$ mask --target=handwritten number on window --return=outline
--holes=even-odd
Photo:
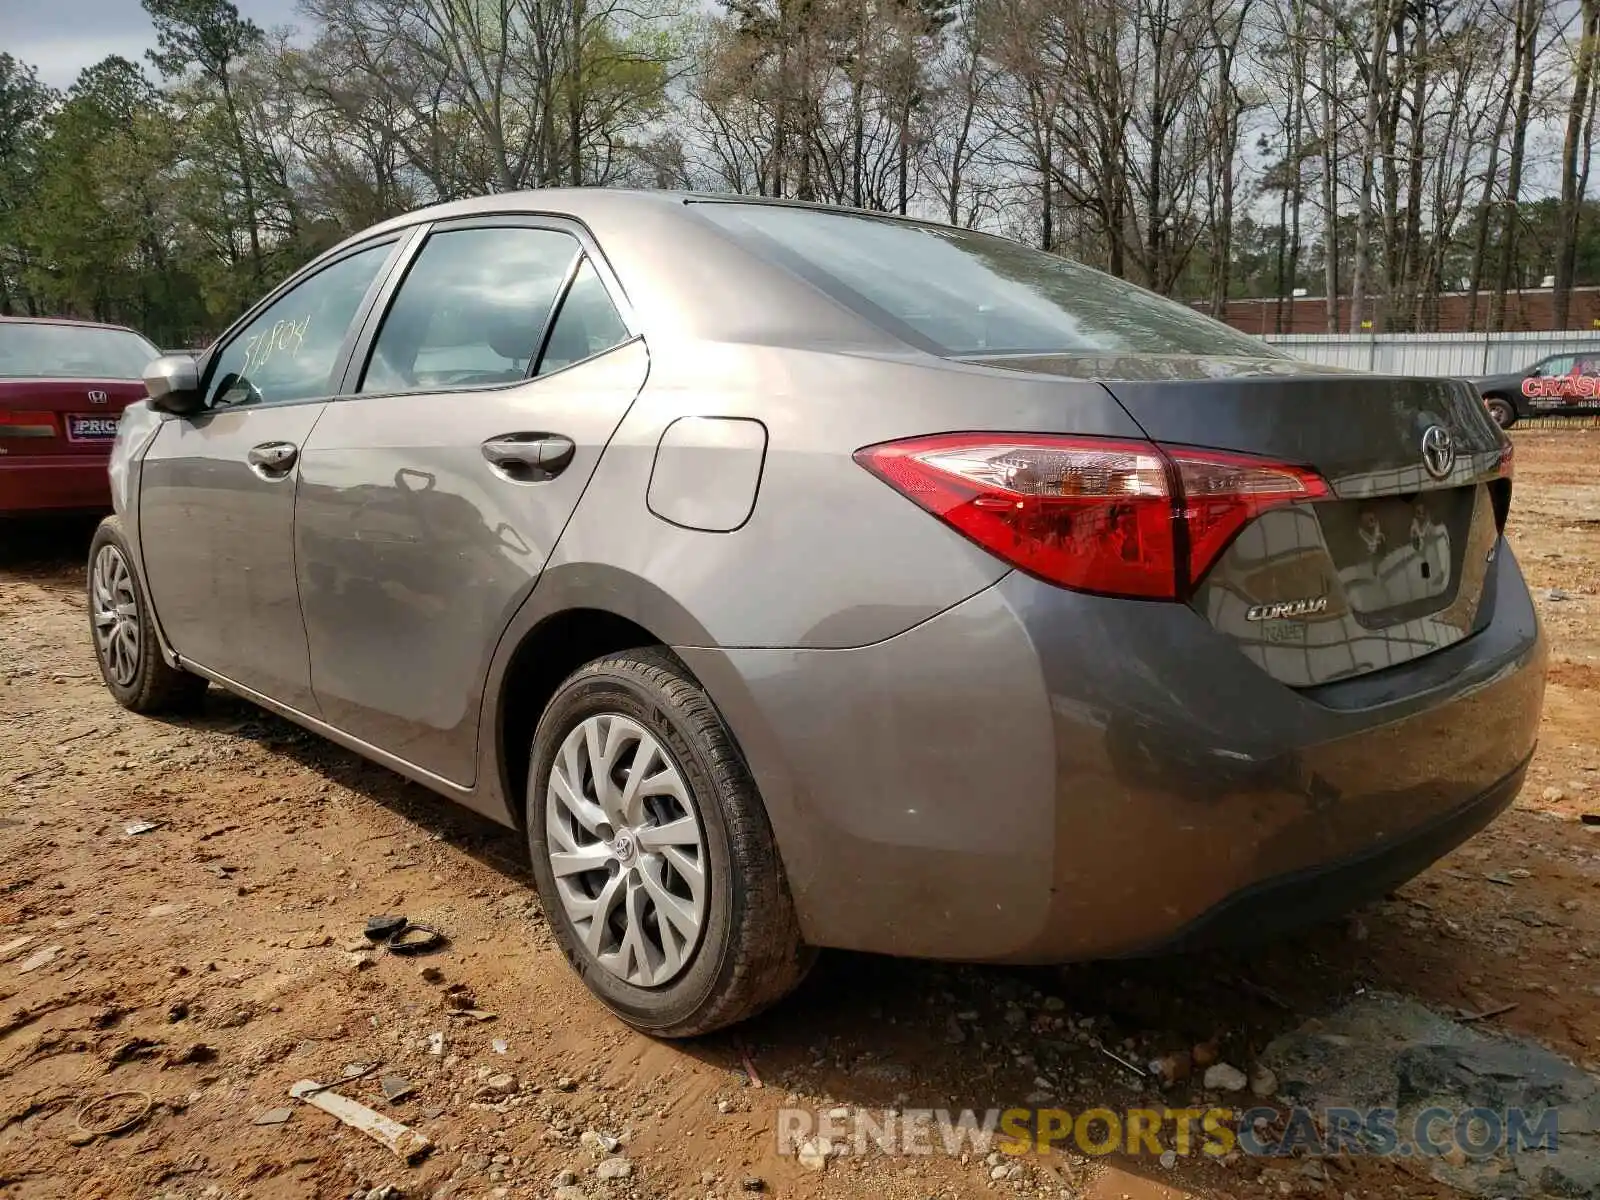
[[[251,336],[247,339],[243,374],[248,377],[264,370],[268,363],[281,353],[293,357],[299,353],[309,327],[310,313],[297,320],[280,319],[266,330]]]

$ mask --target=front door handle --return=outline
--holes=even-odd
[[[284,478],[297,460],[299,450],[296,445],[286,442],[268,442],[253,447],[248,451],[247,460],[251,468],[258,476],[268,479]]]
[[[482,452],[485,458],[499,473],[516,482],[526,483],[546,481],[560,474],[572,462],[575,452],[575,443],[565,436],[546,433],[514,433],[490,439],[482,443]]]

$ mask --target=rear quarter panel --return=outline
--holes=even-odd
[[[1137,436],[1138,429],[1099,384],[1037,379],[906,355],[836,354],[743,345],[703,343],[652,354],[652,376],[613,438],[542,579],[539,590],[577,587],[594,568],[642,580],[641,611],[622,613],[674,643],[738,647],[848,648],[892,637],[996,582],[1009,568],[877,480],[851,458],[862,446],[914,435],[957,430],[1019,430]],[[658,445],[672,422],[690,416],[748,418],[764,423],[769,439],[755,503],[746,523],[730,533],[683,528],[651,513],[646,499]],[[653,611],[644,594],[670,596],[671,603]]]
[[[629,619],[683,654],[728,718],[759,780],[792,879],[810,877],[807,801],[796,793],[796,771],[749,697],[729,652],[738,649],[823,652],[884,643],[991,587],[1011,569],[876,479],[851,458],[863,445],[921,434],[962,430],[1072,432],[1137,437],[1137,427],[1098,383],[1053,380],[941,362],[913,354],[829,353],[735,343],[667,340],[652,352],[651,376],[607,447],[578,507],[529,598],[500,642],[487,686],[499,696],[516,648],[542,621],[567,609],[595,608]],[[731,532],[683,528],[650,512],[648,494],[658,445],[673,422],[691,416],[744,418],[761,422],[769,435],[757,495],[747,521]],[[497,705],[485,705],[479,781],[504,780]],[[521,808],[521,797],[480,795],[474,806],[504,821]],[[954,698],[947,686],[937,702]]]

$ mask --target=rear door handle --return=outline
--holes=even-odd
[[[565,436],[546,433],[514,433],[490,439],[482,443],[482,452],[485,458],[499,473],[516,482],[530,483],[546,481],[560,474],[572,462],[575,452],[575,443]]]
[[[276,479],[285,477],[297,459],[299,451],[296,445],[286,442],[269,442],[252,447],[247,454],[247,461],[254,472],[263,478]]]

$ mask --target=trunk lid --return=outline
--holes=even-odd
[[[1316,470],[1332,488],[1329,498],[1264,511],[1240,532],[1195,586],[1190,605],[1271,675],[1291,686],[1311,687],[1393,666],[1461,641],[1487,620],[1483,593],[1509,503],[1510,481],[1501,468],[1509,446],[1465,381],[1371,376],[1272,358],[1254,360],[1157,356],[1072,356],[988,359],[986,365],[1099,380],[1154,441],[1243,453]]]
[[[0,378],[0,452],[8,456],[103,455],[109,452],[123,408],[146,394],[142,382],[105,379],[72,379]]]

